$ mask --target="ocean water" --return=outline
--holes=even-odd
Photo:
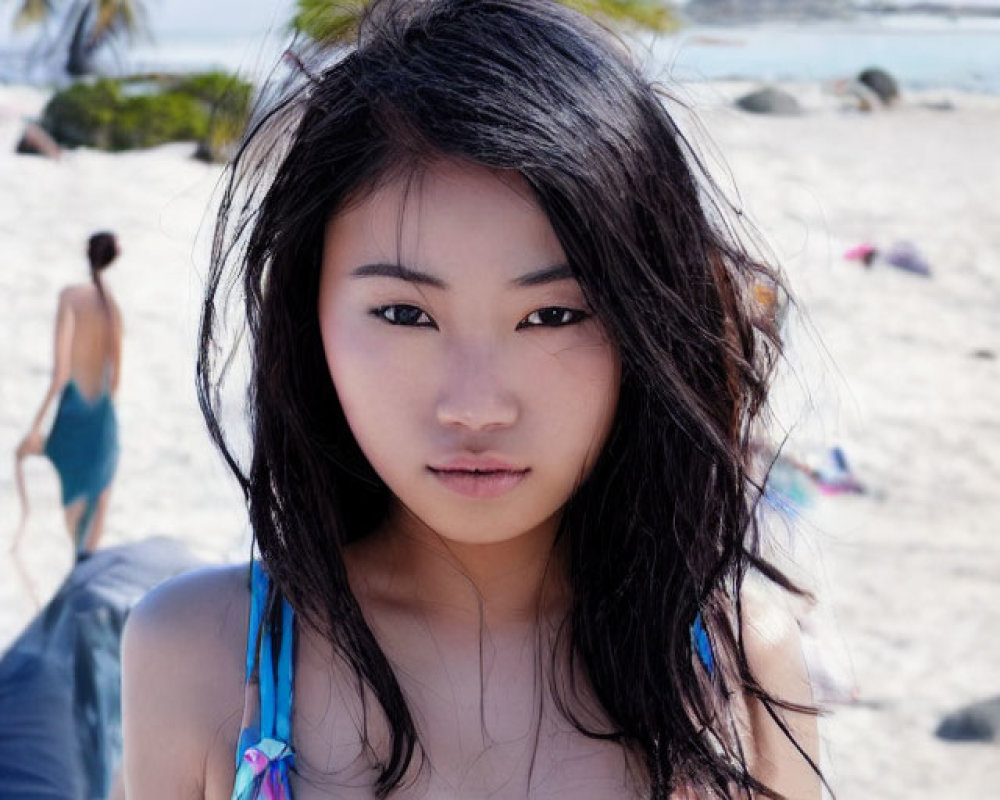
[[[651,70],[671,79],[680,81],[743,78],[762,80],[828,80],[851,76],[870,66],[879,66],[891,72],[903,86],[916,89],[951,88],[1000,94],[1000,19],[914,17],[863,17],[852,22],[775,23],[750,26],[685,28],[676,35],[643,39]]]
[[[649,72],[658,78],[679,81],[730,79],[824,81],[854,75],[868,66],[879,66],[892,72],[905,88],[951,88],[1000,94],[1000,18],[863,15],[846,22],[772,23],[736,26],[690,26],[673,35],[636,37],[635,47]],[[290,39],[283,34],[237,35],[173,32],[104,56],[102,66],[107,72],[188,71],[217,67],[238,71],[254,80],[263,77],[273,68]],[[34,47],[36,58],[27,68],[23,55],[30,49],[22,43],[0,41],[0,80],[26,82],[50,82],[57,70],[54,56]]]

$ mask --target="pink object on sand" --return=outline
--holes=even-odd
[[[844,253],[844,259],[851,260],[866,261],[875,253],[876,249],[872,244],[866,242],[850,248]]]

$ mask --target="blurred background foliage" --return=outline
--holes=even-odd
[[[77,82],[54,94],[46,106],[41,121],[42,126],[59,144],[71,147],[84,146],[113,151],[154,146],[173,141],[195,141],[199,142],[198,155],[207,160],[225,159],[227,148],[241,137],[250,111],[253,93],[253,85],[222,72],[210,72],[184,76],[149,75],[118,79],[103,78],[92,82]]]
[[[51,46],[60,50],[67,75],[83,80],[55,93],[46,107],[40,124],[58,143],[69,147],[82,146],[116,150],[155,146],[169,141],[192,140],[199,142],[197,156],[209,160],[224,160],[243,134],[251,112],[254,90],[249,83],[221,71],[191,75],[141,75],[118,78],[85,79],[95,74],[95,55],[103,48],[115,44],[129,45],[137,36],[148,34],[148,8],[144,0],[0,0],[0,4],[13,8],[15,29],[29,26],[56,27],[57,34]],[[288,28],[324,46],[343,46],[352,41],[367,5],[366,0],[296,0]],[[678,16],[669,4],[652,0],[559,0],[566,5],[590,15],[609,26],[658,31],[674,30],[678,25]]]
[[[93,58],[100,49],[115,41],[131,42],[138,34],[148,33],[146,5],[140,0],[15,0],[14,25],[15,29],[33,25],[59,24],[60,30],[57,40],[66,48],[66,71],[73,76],[90,74],[93,70]]]
[[[367,3],[362,0],[297,0],[295,13],[291,22],[291,29],[321,44],[338,45],[349,42],[356,33],[357,27]],[[679,24],[677,15],[670,5],[656,0],[559,0],[565,4],[610,25],[621,25],[661,32],[675,30]]]

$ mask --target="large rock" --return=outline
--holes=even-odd
[[[899,98],[900,93],[898,84],[891,74],[882,69],[873,67],[864,70],[857,76],[856,80],[876,95],[883,105],[888,106],[894,104]]]
[[[942,720],[935,732],[938,737],[949,741],[988,742],[1000,740],[1000,695],[965,707],[950,714]]]
[[[802,109],[795,97],[781,90],[770,87],[766,87],[738,98],[735,103],[739,108],[752,113],[780,115],[793,115],[800,114]]]

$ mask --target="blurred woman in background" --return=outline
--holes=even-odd
[[[120,255],[116,236],[109,232],[98,232],[89,237],[87,251],[91,282],[66,287],[60,292],[55,326],[54,363],[50,386],[28,432],[16,450],[19,485],[24,495],[20,471],[20,461],[28,455],[43,454],[51,460],[59,475],[67,525],[78,560],[96,548],[101,536],[119,453],[118,430],[114,399],[120,381],[122,325],[118,306],[102,282],[101,273]],[[51,403],[58,395],[59,403],[54,422],[47,438],[43,437],[41,426]]]

